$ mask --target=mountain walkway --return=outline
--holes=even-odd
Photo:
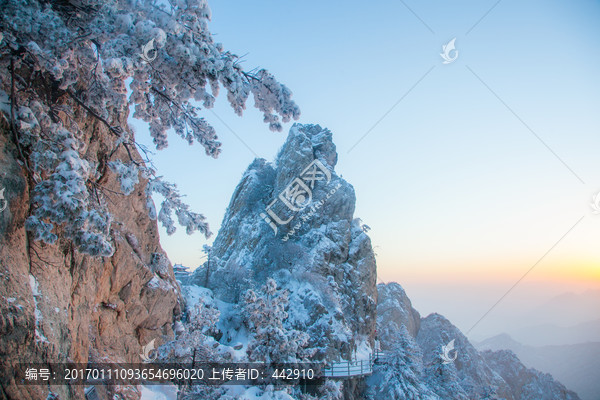
[[[365,360],[344,360],[331,363],[323,369],[323,377],[347,379],[360,376],[371,375],[373,371],[373,365],[377,364],[387,359],[388,355],[384,352],[375,352],[369,354],[369,358]]]

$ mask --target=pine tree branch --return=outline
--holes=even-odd
[[[122,129],[121,127],[116,127],[112,126],[109,122],[88,106],[80,99],[70,90],[66,90],[66,93],[78,104],[88,112],[88,113],[101,122],[108,128],[111,133],[120,138]],[[140,166],[141,164],[133,158],[131,151],[129,148],[127,143],[122,143],[128,154],[130,161],[137,166]]]

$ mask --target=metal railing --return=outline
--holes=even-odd
[[[338,378],[351,377],[369,375],[373,373],[373,365],[386,359],[387,355],[383,352],[378,352],[374,353],[370,353],[368,359],[364,360],[345,360],[334,362],[327,366],[323,370],[323,377],[329,377]]]
[[[390,358],[390,354],[386,352],[381,351],[377,351],[379,352],[374,353],[374,363],[377,364],[381,363],[389,359]]]

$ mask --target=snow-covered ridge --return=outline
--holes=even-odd
[[[525,367],[514,354],[502,354],[498,352],[478,352],[462,332],[443,316],[435,313],[419,320],[417,325],[415,320],[418,316],[404,290],[396,283],[378,284],[378,330],[382,348],[386,350],[387,360],[380,366],[375,366],[373,375],[369,379],[369,394],[376,399],[402,398],[413,399],[498,399],[517,400],[555,399],[576,400],[578,396],[548,375]],[[454,348],[451,363],[443,359],[444,347],[452,341]]]

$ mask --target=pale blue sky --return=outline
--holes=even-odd
[[[431,288],[448,283],[492,288],[488,298],[477,297],[478,308],[490,305],[559,240],[580,218],[584,217],[526,278],[534,282],[564,282],[560,290],[600,287],[600,215],[593,215],[589,206],[592,195],[600,190],[600,2],[596,1],[499,1],[392,1],[360,2],[212,1],[212,31],[225,48],[244,56],[246,68],[265,67],[292,90],[303,114],[298,122],[319,124],[332,130],[339,155],[337,172],[355,187],[357,198],[356,216],[372,227],[370,234],[378,256],[379,278],[401,282],[421,312],[441,311],[465,329],[479,317],[480,309],[463,309],[470,291],[461,289],[461,301]],[[206,157],[201,146],[191,146],[172,135],[169,148],[154,155],[155,163],[166,179],[177,184],[194,210],[205,213],[216,235],[228,201],[244,170],[256,155],[271,161],[286,138],[289,123],[283,133],[271,133],[250,101],[243,119],[229,109],[225,98],[219,98],[213,112],[232,129],[233,133],[208,110],[204,116],[216,126],[224,151],[217,161]],[[201,262],[202,235],[187,236],[181,228],[170,238],[161,229],[161,240],[172,261],[195,267]],[[455,36],[459,57],[453,64],[444,65],[440,56],[442,46]],[[136,122],[138,142],[151,144],[145,125]],[[406,95],[355,148],[356,143],[402,96]],[[562,162],[525,126],[525,122],[559,158]],[[472,28],[493,5],[497,5]]]

